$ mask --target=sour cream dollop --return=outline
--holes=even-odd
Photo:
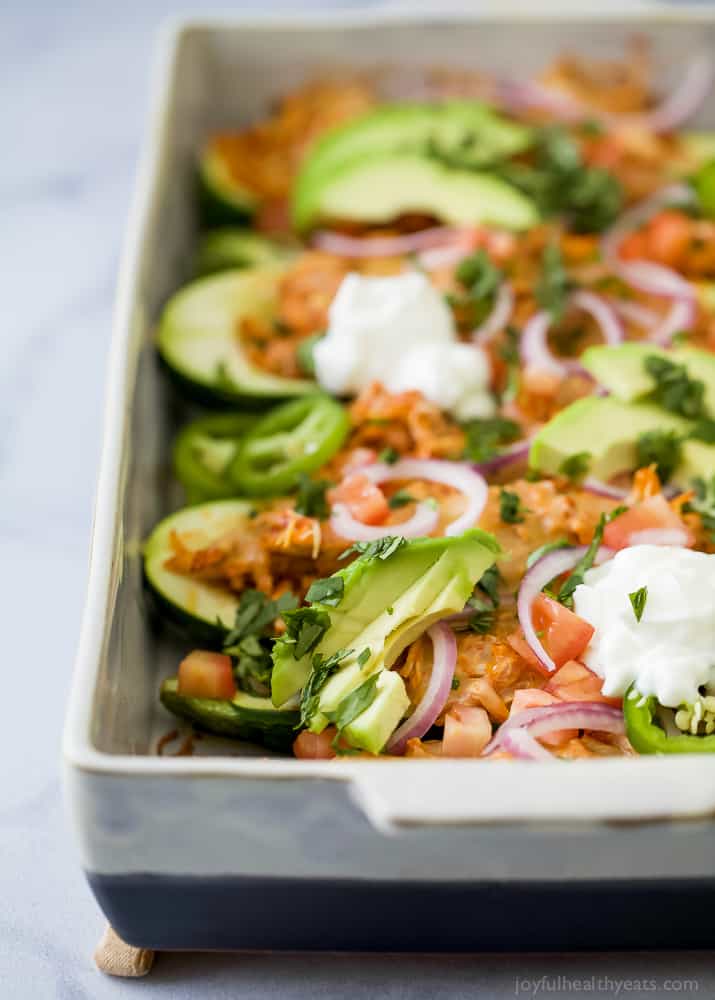
[[[679,547],[636,545],[622,550],[602,566],[588,570],[574,594],[574,610],[594,627],[595,632],[583,658],[589,668],[604,679],[603,692],[609,696],[622,696],[632,682],[644,696],[654,695],[661,704],[672,708],[696,701],[699,686],[715,682],[715,556]],[[637,619],[628,596],[647,586],[647,595],[641,621]]]
[[[330,308],[328,333],[314,347],[316,379],[325,389],[336,395],[356,395],[371,382],[379,380],[391,391],[420,390],[425,397],[462,420],[492,415],[495,401],[489,391],[490,367],[487,356],[481,348],[459,342],[452,314],[442,296],[425,275],[418,271],[407,271],[396,276],[373,277],[350,273],[343,280]]]

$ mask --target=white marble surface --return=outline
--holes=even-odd
[[[59,769],[59,738],[84,593],[88,541],[99,444],[100,414],[115,274],[144,114],[149,62],[156,24],[174,6],[165,0],[54,2],[6,0],[0,10],[0,117],[3,139],[0,161],[0,292],[3,353],[0,358],[0,600],[5,653],[2,674],[4,708],[0,740],[0,998],[10,1000],[99,1000],[148,994],[164,997],[381,997],[515,996],[515,977],[566,976],[653,979],[659,986],[631,996],[660,996],[666,976],[687,974],[698,979],[700,996],[715,995],[711,955],[655,956],[411,958],[323,956],[161,956],[150,979],[140,984],[102,979],[90,959],[104,922],[79,872],[63,813]]]

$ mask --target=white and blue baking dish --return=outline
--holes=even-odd
[[[157,700],[160,681],[174,671],[180,649],[149,624],[143,595],[140,550],[149,529],[176,503],[167,469],[173,416],[152,347],[153,326],[162,302],[185,278],[194,242],[194,156],[203,136],[214,127],[257,118],[270,100],[309,75],[344,66],[447,63],[532,73],[564,47],[587,53],[617,51],[634,29],[649,34],[664,79],[696,49],[715,41],[715,12],[704,7],[639,5],[632,14],[557,15],[459,14],[412,15],[404,10],[242,20],[186,21],[173,28],[163,45],[158,88],[121,271],[111,352],[105,430],[87,602],[64,742],[67,795],[86,875],[109,921],[128,942],[151,948],[322,948],[443,950],[711,946],[714,938],[703,912],[715,905],[715,759],[709,757],[609,759],[564,764],[403,761],[306,761],[259,757],[246,746],[202,740],[198,757],[156,757],[157,738],[173,725]],[[715,106],[705,107],[701,124],[715,125]]]

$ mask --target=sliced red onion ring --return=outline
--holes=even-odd
[[[609,299],[610,304],[621,317],[628,322],[632,322],[641,327],[644,331],[649,331],[655,327],[661,322],[662,318],[657,312],[640,303],[629,300],[619,299]]]
[[[499,287],[495,297],[493,306],[490,312],[480,325],[471,334],[473,342],[483,347],[491,341],[495,335],[505,328],[513,312],[515,300],[513,289],[508,282],[503,281]]]
[[[550,672],[554,672],[557,666],[544,648],[537,634],[533,622],[533,604],[543,589],[550,581],[571,569],[575,566],[588,549],[585,545],[558,549],[545,554],[528,569],[522,580],[517,597],[517,613],[519,622],[523,630],[526,642],[544,667]],[[601,545],[593,562],[597,565],[609,558],[614,553]]]
[[[691,328],[696,318],[696,303],[694,299],[687,299],[675,300],[667,313],[658,326],[651,330],[647,340],[667,348],[672,342],[673,336],[681,331],[685,331]]]
[[[664,298],[689,300],[694,298],[695,293],[692,285],[678,273],[671,269],[647,260],[634,260],[619,263],[617,267],[618,273],[628,284],[642,292]]]
[[[627,488],[615,486],[604,482],[593,477],[588,477],[582,482],[582,487],[585,491],[596,495],[619,500],[625,499],[630,491]]]
[[[332,509],[330,519],[331,528],[339,537],[353,541],[374,541],[389,535],[398,534],[405,538],[414,538],[428,536],[434,530],[439,518],[439,513],[432,504],[425,501],[418,504],[412,516],[407,520],[395,525],[368,525],[354,518],[344,504],[335,504]]]
[[[457,264],[472,252],[468,247],[462,244],[451,245],[436,247],[432,249],[426,250],[418,254],[417,263],[423,268],[428,271],[432,271],[439,268],[448,267]]]
[[[367,476],[375,484],[390,481],[412,479],[421,479],[442,483],[463,493],[467,501],[465,511],[445,528],[445,535],[450,536],[459,534],[475,525],[483,510],[488,496],[488,486],[486,480],[468,464],[464,463],[430,459],[403,459],[391,465],[379,463],[361,468],[361,473]],[[392,534],[397,530],[399,526],[392,526]]]
[[[526,459],[528,455],[531,443],[531,438],[514,443],[496,455],[480,463],[474,463],[473,468],[483,475],[487,475],[492,474],[504,468],[522,461]]]
[[[318,231],[313,237],[312,243],[315,248],[337,256],[357,258],[389,257],[412,253],[437,247],[451,246],[460,241],[464,242],[467,230],[455,227],[440,226],[428,228],[412,234],[394,236],[354,237],[330,231]]]
[[[529,321],[523,331],[520,344],[520,354],[525,365],[536,370],[551,372],[560,376],[573,372],[584,372],[582,366],[576,360],[556,358],[549,349],[547,337],[552,321],[551,316],[547,311],[537,312]],[[580,290],[570,296],[568,305],[589,313],[598,323],[606,343],[615,346],[624,340],[623,328],[613,308],[604,298],[589,291]]]
[[[386,749],[390,754],[400,755],[404,753],[408,740],[424,736],[435,722],[444,707],[450,692],[457,660],[457,647],[454,634],[446,625],[440,622],[426,631],[433,645],[433,662],[431,676],[423,697],[410,716],[397,729],[389,740]]]
[[[628,539],[628,546],[641,545],[653,545],[683,547],[687,546],[691,541],[691,537],[688,531],[684,528],[682,529],[675,528],[671,529],[649,529],[633,532]]]
[[[503,746],[504,741],[514,730],[524,729],[534,738],[540,737],[561,729],[584,729],[621,734],[625,732],[622,709],[597,702],[566,702],[561,704],[555,704],[527,709],[510,718],[502,724],[494,737],[483,751],[483,755],[488,755]]]
[[[554,755],[535,739],[526,728],[512,728],[505,733],[500,744],[500,749],[508,752],[512,757],[523,760],[554,760]]]
[[[692,116],[707,96],[713,84],[713,64],[708,56],[702,55],[691,60],[684,76],[677,88],[655,108],[641,113],[623,113],[619,114],[604,112],[556,88],[534,81],[523,83],[506,82],[500,85],[497,92],[503,103],[514,110],[539,109],[548,110],[563,121],[576,122],[586,119],[596,120],[613,128],[632,128],[645,129],[657,133],[670,132]]]

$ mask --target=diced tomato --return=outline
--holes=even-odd
[[[546,677],[550,677],[551,673],[540,661],[526,641],[521,628],[513,633],[506,637],[506,641],[516,653],[534,669]]]
[[[489,717],[484,709],[479,707],[455,705],[450,710],[445,717],[445,722],[442,749],[442,755],[449,757],[479,757],[493,735]]]
[[[330,493],[330,499],[332,503],[340,503],[346,506],[353,517],[365,524],[374,525],[384,522],[389,512],[388,503],[384,495],[377,485],[373,484],[366,475],[357,472],[350,475]]]
[[[678,266],[690,245],[691,239],[691,223],[683,213],[671,210],[661,212],[652,218],[647,228],[648,259],[656,261],[670,267]]]
[[[541,593],[534,601],[533,610],[533,623],[544,647],[556,665],[560,667],[568,661],[577,658],[587,646],[594,632],[593,626],[575,614],[563,605]]]
[[[628,234],[621,242],[618,249],[618,256],[624,260],[633,260],[646,258],[649,250],[648,245],[647,235],[645,231],[641,230]]]
[[[590,701],[601,702],[618,706],[622,701],[617,698],[611,698],[603,695],[601,691],[603,680],[581,663],[572,659],[554,674],[544,689],[563,701]]]
[[[336,757],[336,751],[331,745],[337,730],[333,727],[328,727],[319,734],[313,733],[307,730],[300,732],[293,744],[293,751],[296,758],[303,759],[331,759]]]
[[[648,498],[631,507],[608,524],[604,530],[603,545],[616,551],[632,545],[631,536],[638,532],[656,530],[680,530],[685,532],[688,547],[694,543],[694,539],[679,516],[669,505],[661,493]]]
[[[214,699],[232,699],[236,693],[236,686],[233,675],[231,658],[227,655],[203,650],[194,650],[180,664],[178,672],[178,692],[181,696]]]
[[[291,232],[290,204],[287,198],[279,197],[265,200],[259,207],[254,225],[258,231],[267,234],[283,234]]]
[[[562,700],[544,689],[529,688],[527,689],[519,689],[515,692],[510,709],[510,718],[530,708],[541,707],[557,703]],[[546,746],[557,746],[578,735],[578,729],[565,729],[557,730],[538,738]]]

